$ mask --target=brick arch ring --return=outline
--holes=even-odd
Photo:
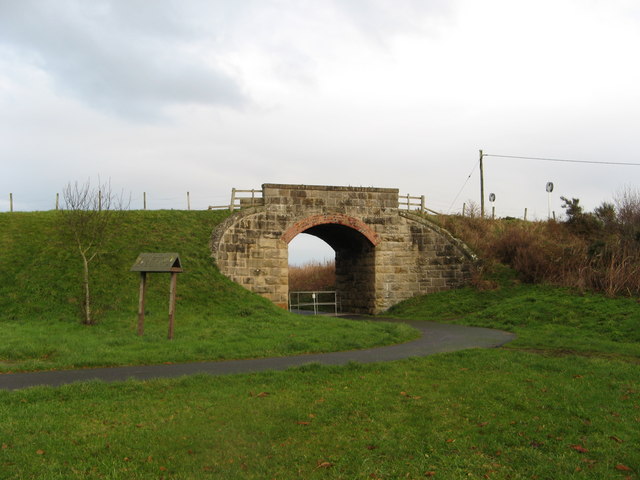
[[[359,232],[370,241],[373,246],[379,245],[380,241],[379,235],[365,223],[359,219],[342,214],[335,213],[333,214],[321,214],[308,217],[298,221],[285,231],[281,237],[287,244],[297,235],[315,226],[325,224],[336,224],[349,227]]]

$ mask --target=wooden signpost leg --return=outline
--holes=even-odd
[[[173,339],[175,309],[176,295],[177,273],[171,273],[170,288],[169,316],[169,324],[168,339]]]
[[[146,283],[146,272],[141,272],[140,293],[138,313],[138,317],[137,332],[138,336],[142,336],[144,332],[144,327],[145,305]]]

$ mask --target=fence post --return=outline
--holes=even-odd
[[[495,206],[492,206],[492,219],[495,219]]]
[[[190,199],[190,194],[187,190],[187,204],[189,212],[191,210]]]
[[[466,203],[463,203],[462,215],[464,218],[466,211],[465,213],[466,209]]]
[[[231,200],[230,203],[229,210],[233,211],[235,207],[235,201],[236,191],[236,187],[232,188]]]
[[[143,208],[146,212],[147,208],[147,203],[146,192],[143,192]]]
[[[13,212],[13,194],[11,193],[9,194],[10,206],[10,212]]]
[[[421,213],[424,214],[425,212],[425,197],[423,194],[421,197]]]
[[[527,221],[527,209],[525,206],[524,215],[524,221]]]
[[[59,193],[56,193],[56,197],[55,208],[56,212],[59,208]]]

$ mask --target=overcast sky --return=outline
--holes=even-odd
[[[0,211],[9,210],[9,193],[14,193],[14,210],[44,210],[54,208],[55,196],[69,181],[110,180],[114,190],[131,192],[133,208],[142,208],[142,192],[147,192],[148,208],[186,208],[186,191],[190,192],[192,209],[227,203],[232,188],[259,188],[264,183],[279,183],[395,187],[405,194],[426,195],[428,207],[445,212],[459,212],[464,202],[479,202],[478,149],[493,154],[582,160],[640,163],[640,2],[629,0],[0,0]],[[550,208],[561,214],[559,195],[578,197],[590,209],[611,198],[622,188],[638,185],[640,166],[587,165],[489,157],[485,159],[486,194],[496,194],[496,215],[521,217],[526,207],[531,218],[546,218],[548,211],[547,181],[555,182]]]

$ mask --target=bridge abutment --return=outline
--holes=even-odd
[[[399,210],[397,189],[377,188],[265,184],[263,188],[264,205],[244,209],[230,217],[214,231],[211,242],[212,254],[221,272],[236,282],[286,308],[288,301],[288,244],[299,232],[315,235],[329,244],[336,251],[336,286],[344,311],[359,313],[378,313],[407,298],[459,286],[468,281],[475,257],[465,245],[420,215]]]

